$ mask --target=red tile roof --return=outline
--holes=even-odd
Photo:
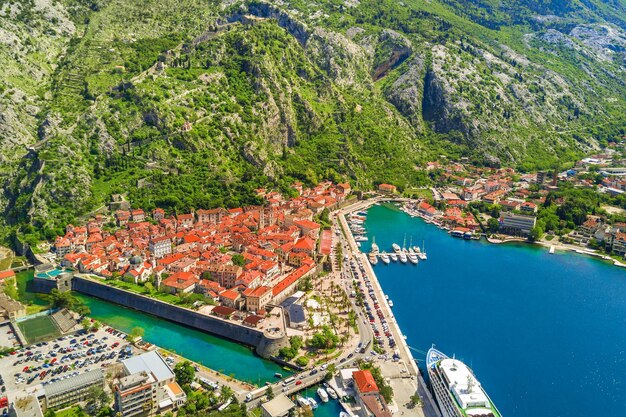
[[[378,392],[379,390],[373,376],[369,370],[362,370],[353,372],[353,378],[356,386],[357,386],[359,393],[365,393]]]

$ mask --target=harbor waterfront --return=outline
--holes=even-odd
[[[622,416],[626,406],[626,353],[623,348],[626,344],[626,272],[605,262],[583,256],[557,252],[551,255],[547,249],[525,244],[492,245],[483,241],[471,241],[452,238],[446,232],[402,212],[393,204],[370,207],[365,224],[368,240],[360,245],[366,254],[374,238],[381,251],[390,251],[393,243],[401,244],[405,238],[416,246],[425,242],[428,258],[417,265],[379,262],[374,269],[382,288],[393,302],[395,316],[425,375],[425,353],[433,343],[440,349],[464,361],[475,373],[486,391],[505,417],[599,416],[608,417]]]

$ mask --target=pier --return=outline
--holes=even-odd
[[[400,359],[399,363],[379,363],[383,376],[389,380],[394,393],[394,401],[400,412],[406,415],[422,415],[428,417],[441,417],[441,414],[421,374],[388,304],[384,302],[385,296],[366,254],[360,251],[350,230],[345,214],[367,209],[373,204],[384,201],[396,201],[396,199],[381,197],[359,202],[344,208],[337,215],[344,236],[350,249],[349,257],[360,260],[373,286],[377,299],[381,301],[380,305],[384,316],[389,324],[389,329],[395,340]],[[410,403],[410,399],[417,392],[422,399],[423,408],[406,409],[406,404]],[[397,366],[403,367],[407,372],[399,372]]]

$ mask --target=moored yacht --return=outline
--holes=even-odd
[[[373,265],[376,265],[378,262],[378,258],[376,254],[372,253],[370,253],[368,257],[369,258],[369,262]]]
[[[463,417],[480,416],[501,417],[501,415],[478,381],[469,367],[459,360],[447,356],[435,348],[431,348],[426,355],[426,364],[430,380],[435,396],[443,417]]]
[[[324,403],[328,402],[329,400],[329,396],[327,392],[324,388],[320,387],[317,390],[317,394]]]
[[[398,261],[398,257],[396,253],[390,253],[389,256],[392,261],[396,262]]]
[[[406,263],[407,261],[407,256],[405,252],[401,251],[398,255],[400,260],[402,263]]]
[[[409,251],[408,255],[407,255],[410,262],[414,264],[416,264],[418,263],[418,259],[417,254],[411,251]]]
[[[317,402],[314,398],[310,397],[305,398],[308,400],[309,404],[310,405],[312,409],[316,409],[318,407],[318,403]]]
[[[390,258],[388,254],[384,252],[380,255],[380,257],[382,262],[386,264],[389,264],[390,262]]]
[[[305,398],[301,396],[297,396],[296,399],[296,400],[300,406],[301,407],[309,407],[310,405],[309,401]]]
[[[399,254],[401,251],[401,249],[399,245],[395,243],[394,244],[393,242],[392,247],[395,253]]]
[[[379,252],[379,248],[375,241],[375,237],[373,237],[373,239],[371,247],[371,252],[374,254],[378,254]]]
[[[328,386],[327,388],[326,386],[326,391],[331,398],[336,400],[338,397],[337,393],[336,392],[332,387]]]

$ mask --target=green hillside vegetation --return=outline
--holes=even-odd
[[[0,107],[9,115],[0,121],[2,195],[0,205],[7,223],[32,237],[54,236],[65,223],[106,204],[112,193],[123,193],[138,208],[164,207],[171,212],[199,208],[261,203],[253,191],[262,186],[290,193],[289,184],[297,179],[309,185],[323,179],[349,182],[364,190],[384,181],[404,188],[428,183],[423,164],[444,154],[451,158],[468,157],[478,164],[513,165],[524,170],[552,167],[557,161],[573,160],[626,133],[623,109],[626,105],[624,7],[619,1],[506,1],[420,0],[300,1],[283,2],[172,0],[66,0],[37,3],[0,0],[0,28],[15,33],[15,39],[0,39],[0,56],[9,64],[0,70],[7,84],[0,88]]]

